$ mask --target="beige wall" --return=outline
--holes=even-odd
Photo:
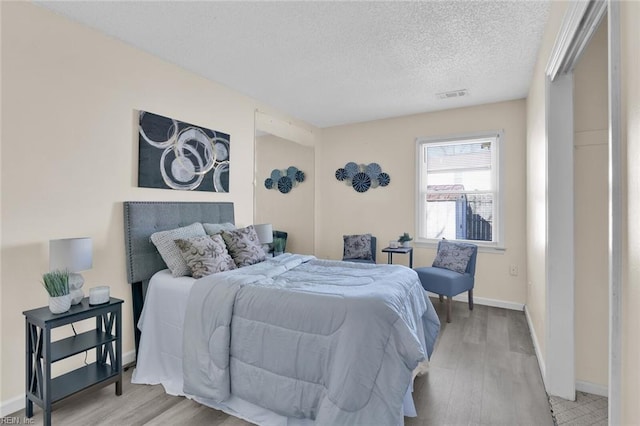
[[[622,319],[623,323],[622,340],[623,344],[622,367],[623,386],[622,391],[622,422],[627,425],[640,425],[640,405],[637,400],[640,393],[640,223],[637,216],[640,209],[640,168],[638,164],[640,153],[640,40],[638,32],[638,22],[640,22],[640,2],[622,1],[620,5],[621,28],[622,80],[622,109],[623,125],[622,129],[623,143],[626,147],[626,157],[627,163],[624,171],[626,178],[626,221],[623,227],[623,233],[627,238],[624,250],[623,311]]]
[[[2,291],[2,267],[3,261],[1,253],[0,255],[0,333],[3,330],[4,318]],[[2,242],[2,219],[1,214],[3,205],[2,200],[2,171],[2,147],[0,143],[0,242]],[[5,379],[4,375],[3,360],[2,339],[0,339],[0,383],[4,383]],[[0,100],[4,99],[3,95],[4,95],[2,80],[2,73],[3,55],[0,54]],[[3,121],[3,109],[4,101],[0,101],[0,142],[2,141],[3,127],[2,125]],[[4,39],[3,32],[0,27],[0,47],[3,46]],[[3,14],[3,9],[0,5],[0,23],[2,22]],[[4,401],[2,391],[0,385],[0,404]]]
[[[101,284],[110,286],[112,296],[124,299],[123,348],[125,353],[133,350],[130,288],[126,281],[123,242],[122,200],[231,201],[235,203],[236,222],[240,225],[253,224],[254,113],[257,108],[269,112],[269,108],[255,101],[26,2],[1,2],[2,20],[2,64],[1,261],[1,372],[0,401],[24,401],[24,336],[22,311],[47,304],[47,295],[40,285],[41,274],[48,269],[48,239],[84,236],[94,238],[94,268],[85,272],[86,288]],[[230,194],[222,194],[137,188],[137,110],[146,110],[231,134]],[[55,368],[65,370],[82,362],[82,356]]]
[[[527,99],[526,177],[526,247],[528,271],[527,283],[526,308],[533,327],[532,333],[539,346],[538,356],[544,357],[545,351],[546,281],[546,179],[545,80],[545,68],[557,34],[568,2],[552,2],[550,11]],[[544,366],[544,358],[539,359]]]
[[[318,210],[317,255],[324,258],[340,259],[342,255],[342,235],[369,232],[379,238],[379,250],[406,231],[415,237],[416,138],[441,136],[504,129],[503,153],[504,157],[505,252],[483,251],[479,253],[474,296],[524,304],[526,295],[525,208],[525,100],[519,100],[473,107],[435,112],[324,129],[316,148],[317,164],[317,180],[316,205]],[[377,163],[392,177],[389,186],[371,189],[364,193],[359,193],[334,177],[335,171],[351,160],[359,164]],[[436,253],[433,247],[415,247],[414,266],[430,266]],[[519,276],[509,276],[509,264],[519,265]],[[407,264],[407,256],[394,256],[394,262]],[[378,250],[378,263],[386,263],[386,257]]]
[[[315,177],[314,150],[313,146],[307,146],[271,135],[256,137],[256,180],[255,223],[271,223],[274,229],[288,232],[286,252],[309,254],[314,254],[314,219],[315,215],[314,202]],[[290,166],[294,166],[305,173],[305,181],[297,184],[289,193],[284,194],[274,188],[269,190],[264,186],[264,180],[270,176],[273,169],[285,170]]]
[[[608,40],[606,17],[590,42],[574,71],[574,136],[575,266],[575,365],[576,380],[596,384],[604,388],[608,386],[608,322],[609,315],[608,302],[608,225],[608,58]]]

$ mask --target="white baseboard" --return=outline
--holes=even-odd
[[[582,381],[576,381],[575,388],[576,386],[576,391],[579,391],[587,393],[601,396],[608,397],[608,387],[590,382]]]
[[[524,304],[515,302],[505,301],[493,299],[478,297],[474,296],[473,299],[474,303],[479,305],[495,307],[519,311],[523,311],[524,307]],[[468,296],[466,292],[460,294],[453,297],[453,300],[468,303]],[[427,292],[430,297],[438,297],[436,293]]]
[[[525,317],[526,317],[532,339],[535,352],[542,378],[544,383],[545,379],[545,374],[546,368],[544,359],[540,350],[540,347],[530,315],[526,306],[524,307]]]
[[[125,366],[134,362],[135,362],[136,358],[136,354],[135,350],[133,350],[123,354],[122,359],[122,365]]]
[[[0,417],[5,417],[17,412],[25,408],[25,395],[20,395],[0,403]]]
[[[524,311],[530,331],[536,355],[543,380],[545,380],[545,372],[546,370],[545,363],[540,351],[540,347],[538,341],[532,322],[530,315],[526,306],[525,307]],[[608,387],[606,386],[584,381],[576,381],[575,386],[576,391],[578,391],[601,396],[608,397]]]
[[[24,394],[23,394],[4,401],[0,402],[0,417],[5,417],[22,410],[25,408],[25,398]],[[135,361],[135,350],[122,354],[122,361],[123,365],[129,364]]]

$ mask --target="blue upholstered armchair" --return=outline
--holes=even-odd
[[[376,263],[376,238],[370,234],[364,234],[360,235],[343,235],[343,260],[346,261],[364,263]]]
[[[438,245],[438,251],[432,267],[415,268],[424,289],[428,291],[439,295],[441,303],[443,300],[443,296],[447,296],[447,308],[446,321],[451,323],[451,298],[458,294],[468,291],[468,299],[469,309],[473,311],[473,292],[477,250],[478,245],[445,240],[441,240]]]

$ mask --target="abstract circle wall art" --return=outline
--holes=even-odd
[[[199,191],[229,192],[230,135],[145,111],[139,111],[139,148],[138,187]]]

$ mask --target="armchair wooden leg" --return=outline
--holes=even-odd
[[[451,322],[451,297],[449,296],[447,296],[446,305],[446,322],[449,323]]]
[[[468,291],[468,298],[469,310],[473,310],[474,305],[473,304],[473,289],[472,289]]]
[[[439,300],[442,304],[443,300],[443,295],[439,295]]]

